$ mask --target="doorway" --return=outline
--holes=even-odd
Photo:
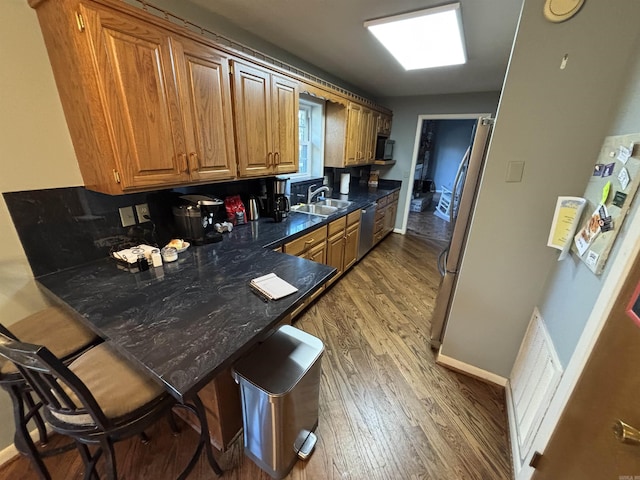
[[[489,114],[419,115],[417,125],[411,171],[410,186],[402,229],[445,245],[449,241],[453,230],[453,224],[448,213],[447,207],[454,208],[452,193],[458,168],[472,140],[473,130],[478,118]]]

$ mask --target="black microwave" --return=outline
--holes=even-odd
[[[393,159],[393,150],[395,141],[390,139],[386,137],[378,137],[376,147],[376,152],[375,159],[380,160],[389,160]]]

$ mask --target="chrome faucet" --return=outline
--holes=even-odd
[[[325,186],[323,186],[314,191],[313,189],[316,185],[315,184],[308,187],[307,198],[307,203],[311,203],[314,197],[319,194],[323,192],[329,192],[329,187]]]

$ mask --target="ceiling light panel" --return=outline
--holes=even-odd
[[[460,2],[448,5],[367,21],[364,24],[406,70],[410,70],[462,64],[466,62],[466,56],[460,11]]]

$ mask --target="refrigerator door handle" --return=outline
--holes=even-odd
[[[445,276],[446,272],[447,254],[448,256],[449,245],[447,245],[447,247],[440,252],[438,256],[437,262],[437,266],[440,274],[443,278]]]
[[[471,148],[469,145],[458,167],[454,181],[453,186],[452,194],[451,203],[449,210],[450,223],[454,224],[457,213],[457,209],[456,198],[461,197],[461,192],[459,193],[460,182],[462,181],[464,177],[461,173],[466,169],[466,165],[469,159]]]

